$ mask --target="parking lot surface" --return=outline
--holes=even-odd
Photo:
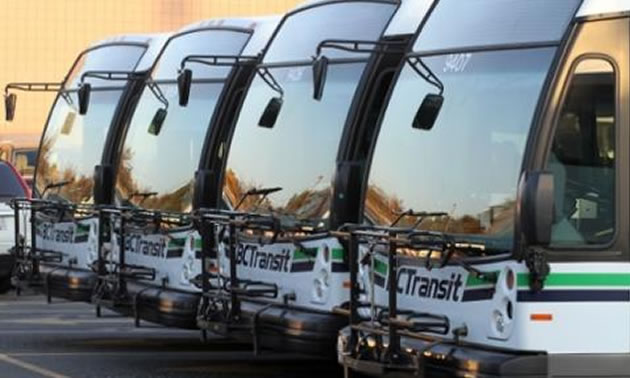
[[[78,377],[319,377],[333,378],[343,375],[334,361],[323,361],[312,358],[267,352],[254,357],[250,345],[238,344],[227,340],[213,339],[206,343],[201,342],[199,332],[168,329],[145,322],[138,328],[134,327],[133,320],[105,311],[100,319],[96,317],[93,305],[54,300],[52,304],[47,304],[43,296],[29,295],[18,297],[11,294],[0,296],[0,378],[23,377],[44,377],[55,378]]]

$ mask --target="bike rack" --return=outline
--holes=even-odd
[[[137,294],[132,299],[127,291],[126,282],[133,280],[155,280],[156,272],[154,268],[126,263],[125,240],[131,228],[135,227],[141,229],[153,228],[155,232],[161,232],[163,226],[181,226],[190,224],[189,216],[183,214],[154,211],[137,208],[109,206],[100,206],[99,211],[99,221],[101,225],[99,235],[99,249],[97,265],[98,279],[97,289],[93,296],[93,301],[96,305],[97,317],[101,312],[101,306],[128,308],[132,310],[136,319],[138,319],[136,307]],[[107,240],[111,241],[114,234],[118,234],[118,261],[114,260],[113,253],[104,247]]]
[[[258,332],[258,320],[263,313],[272,308],[290,308],[290,301],[295,300],[294,295],[284,295],[281,303],[275,301],[280,296],[278,284],[253,280],[239,279],[237,272],[236,251],[242,232],[256,232],[262,236],[250,236],[260,244],[274,243],[280,239],[298,243],[292,233],[301,235],[323,233],[319,230],[294,224],[289,226],[282,225],[277,216],[235,211],[207,209],[198,209],[194,216],[202,235],[203,242],[201,259],[202,269],[201,281],[202,295],[198,311],[198,323],[202,331],[202,339],[206,339],[206,329],[227,337],[232,331],[251,333],[255,353],[259,354]],[[229,262],[228,276],[217,276],[219,285],[212,285],[211,280],[216,278],[207,268],[208,259],[216,259],[218,255],[218,247],[223,242]],[[250,324],[242,323],[241,302],[242,298],[256,298],[265,304],[254,316]]]
[[[413,257],[426,259],[425,266],[433,268],[434,251],[438,251],[442,254],[449,253],[452,247],[451,240],[440,234],[399,227],[388,227],[353,225],[347,225],[332,234],[347,242],[347,256],[350,273],[350,298],[347,306],[336,308],[335,312],[348,316],[350,333],[348,349],[353,359],[375,359],[387,365],[409,366],[410,361],[406,361],[401,349],[401,337],[426,340],[426,335],[421,335],[427,332],[439,335],[447,335],[451,330],[449,319],[445,316],[428,312],[421,312],[398,309],[398,301],[397,280],[390,277],[397,277],[397,271],[401,259],[410,258],[400,253],[400,249],[421,249],[428,252],[425,257]],[[378,253],[387,257],[388,267],[385,287],[388,292],[388,303],[386,307],[360,301],[362,290],[358,277],[359,265],[367,261],[359,261],[359,249],[361,245],[370,245],[369,263],[375,258],[373,254]],[[370,316],[361,315],[359,309],[370,308]],[[369,346],[367,339],[380,340],[380,344]],[[382,337],[387,337],[387,343],[382,342]],[[374,289],[370,293],[374,297]]]
[[[23,288],[47,286],[48,276],[42,277],[40,270],[40,263],[57,266],[53,269],[62,268],[56,265],[63,261],[63,252],[37,248],[37,214],[42,213],[51,217],[56,217],[59,222],[69,217],[76,223],[76,216],[90,214],[93,210],[91,206],[87,205],[67,204],[54,201],[35,199],[19,198],[11,201],[10,205],[14,211],[14,220],[15,228],[14,235],[15,245],[12,249],[15,257],[15,265],[13,275],[13,280],[16,287],[16,295],[20,295]],[[27,231],[27,225],[20,220],[28,211],[31,231]],[[30,245],[26,240],[30,232]]]

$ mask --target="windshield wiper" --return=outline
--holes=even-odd
[[[390,227],[395,227],[399,222],[405,218],[417,218],[416,222],[409,229],[414,229],[418,227],[422,222],[422,221],[428,217],[444,217],[450,215],[445,212],[436,212],[416,211],[412,210],[414,209],[410,209],[399,213],[397,218],[390,224]]]
[[[135,198],[136,197],[142,197],[141,202],[140,200],[139,205],[143,205],[141,204],[147,199],[153,196],[157,196],[159,192],[134,192],[128,196],[125,201],[130,204],[131,199]]]
[[[235,205],[234,210],[238,210],[238,208],[242,205],[246,198],[258,195],[262,196],[257,202],[255,206],[256,207],[269,195],[276,192],[280,191],[284,188],[278,187],[271,187],[269,188],[261,188],[257,189],[255,188],[250,190],[243,194],[236,206]]]
[[[415,231],[405,236],[409,246],[414,249],[427,251],[425,268],[430,269],[435,267],[442,268],[446,266],[452,259],[455,252],[463,252],[469,255],[472,253],[477,254],[486,252],[487,248],[485,243],[477,242],[475,243],[462,240],[457,240],[446,233],[434,231]],[[481,271],[462,259],[457,259],[454,262],[466,270],[476,278],[492,283],[496,282],[498,278],[498,273]],[[434,252],[440,253],[437,266],[432,263]]]
[[[68,185],[72,183],[74,181],[72,180],[65,180],[67,181],[55,182],[47,184],[41,194],[42,198],[43,198],[46,192],[50,189],[57,189]]]

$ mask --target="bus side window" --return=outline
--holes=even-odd
[[[602,59],[585,59],[578,63],[572,75],[570,84],[556,124],[552,147],[547,163],[548,169],[554,174],[555,190],[555,207],[554,226],[552,232],[552,246],[558,247],[578,245],[603,244],[610,242],[614,235],[615,225],[615,150],[616,146],[615,131],[615,74],[613,66],[607,61]]]

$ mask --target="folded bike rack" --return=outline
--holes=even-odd
[[[445,316],[428,312],[398,309],[397,280],[391,277],[397,277],[397,272],[401,259],[409,259],[407,255],[400,253],[401,249],[416,249],[425,251],[425,256],[416,258],[425,259],[425,266],[438,268],[446,264],[452,248],[451,240],[443,234],[405,228],[353,225],[347,225],[332,234],[347,242],[347,260],[350,271],[350,299],[346,306],[336,308],[335,312],[348,316],[350,332],[347,351],[354,360],[367,360],[400,367],[419,366],[422,362],[422,356],[415,356],[411,360],[401,350],[401,337],[429,341],[430,346],[435,345],[434,340],[430,341],[424,333],[430,333],[438,335],[447,335],[451,330],[449,319]],[[361,294],[365,293],[359,282],[358,272],[360,264],[373,263],[376,253],[386,256],[388,262],[386,288],[388,292],[388,306],[378,306],[374,304],[374,286],[371,291],[371,302],[360,301]],[[368,254],[359,262],[359,248],[363,245],[368,247]],[[440,252],[439,264],[435,264],[434,252]],[[365,312],[359,309],[369,309],[369,316],[365,316]],[[453,330],[454,335],[461,330]]]
[[[205,341],[207,330],[226,336],[233,332],[251,333],[255,353],[259,354],[258,332],[258,321],[263,313],[272,308],[291,308],[290,301],[296,300],[294,295],[282,295],[282,302],[277,301],[280,296],[278,284],[260,281],[243,279],[238,277],[236,260],[237,248],[243,234],[248,233],[247,238],[261,244],[271,244],[281,240],[300,244],[298,240],[303,235],[322,234],[321,230],[296,222],[286,225],[277,217],[273,215],[223,210],[201,209],[196,211],[194,217],[203,239],[201,260],[202,266],[201,284],[203,293],[198,312],[198,323],[202,331],[202,337]],[[218,258],[218,248],[222,242],[227,249],[226,253],[229,261],[229,270],[227,275],[217,275],[208,271],[208,260]],[[254,316],[250,324],[243,323],[241,308],[241,300],[246,298],[255,298],[264,305]],[[216,279],[218,284],[211,283]]]
[[[183,226],[191,223],[190,217],[184,214],[154,211],[137,208],[108,206],[101,206],[99,210],[99,223],[102,225],[99,230],[99,250],[97,263],[98,281],[97,287],[93,296],[93,301],[96,305],[97,316],[101,316],[101,306],[112,308],[118,307],[131,309],[137,325],[139,325],[139,316],[137,302],[142,291],[131,297],[127,290],[126,282],[130,281],[147,280],[154,281],[156,277],[156,272],[154,268],[138,265],[128,264],[126,260],[125,241],[130,229],[134,228],[140,230],[153,229],[154,232],[163,232],[163,226]],[[113,242],[113,234],[118,235],[118,255],[116,260],[112,252],[113,246],[108,250],[105,246],[106,241]]]
[[[73,223],[77,221],[77,215],[85,216],[92,213],[92,207],[88,205],[80,205],[47,200],[19,198],[11,201],[10,205],[14,211],[15,232],[14,237],[16,245],[12,248],[15,258],[15,265],[12,278],[16,289],[16,295],[20,295],[22,290],[29,287],[47,287],[48,275],[43,277],[40,271],[40,263],[48,264],[54,266],[53,270],[63,268],[59,265],[63,260],[63,252],[44,249],[37,246],[37,226],[38,212],[52,218],[56,218],[60,221],[70,218]],[[22,221],[22,217],[27,215],[29,216],[30,230],[27,229],[26,220]],[[50,292],[46,289],[47,297],[50,298]],[[28,239],[30,233],[30,244]]]

